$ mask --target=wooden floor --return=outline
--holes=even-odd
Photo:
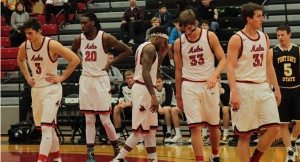
[[[39,149],[39,144],[8,144],[7,137],[1,138],[1,162],[32,162],[36,161]],[[161,161],[188,162],[192,162],[195,161],[193,151],[191,145],[184,145],[186,144],[180,146],[176,145],[171,145],[157,146],[158,159]],[[80,145],[64,144],[60,146],[62,154],[63,160],[65,162],[85,162],[86,158],[86,145]],[[267,150],[262,158],[261,162],[285,162],[286,151],[284,147],[272,147]],[[113,151],[110,145],[97,145],[95,148],[95,153],[97,162],[106,162],[112,160]],[[220,155],[223,162],[239,162],[238,153],[236,147],[224,146],[220,146]],[[147,154],[144,146],[140,145],[131,151],[126,159],[130,162],[132,161],[137,162],[147,162]],[[209,146],[205,146],[204,152],[205,160],[207,161],[211,151]],[[253,152],[254,148],[251,148],[251,152]],[[51,162],[51,159],[49,155],[50,160],[47,161]],[[300,162],[300,158],[296,161]]]

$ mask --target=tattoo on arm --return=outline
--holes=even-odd
[[[152,79],[150,73],[153,62],[156,56],[156,52],[154,46],[146,46],[143,51],[142,66],[142,73],[145,84],[150,94],[151,95],[155,95]]]

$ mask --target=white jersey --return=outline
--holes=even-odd
[[[106,64],[107,64],[108,57],[107,53],[105,53],[103,46],[103,31],[98,31],[98,33],[96,37],[92,40],[87,39],[84,34],[80,35],[81,42],[80,46],[80,50],[82,53],[82,66],[83,68],[82,75],[89,76],[100,76],[107,75],[107,73],[104,69]]]
[[[166,99],[166,91],[164,87],[163,87],[161,91],[159,91],[156,89],[155,88],[155,93],[158,101],[161,106],[165,101]],[[172,99],[170,105],[166,105],[169,106],[175,106],[177,105],[176,102],[174,91],[172,91]]]
[[[180,44],[182,59],[182,78],[185,79],[193,81],[203,81],[207,80],[214,71],[214,55],[212,52],[208,37],[208,31],[203,29],[202,29],[198,40],[194,42],[190,42],[187,38],[185,34],[181,35],[180,40]]]
[[[141,44],[136,51],[135,60],[136,65],[135,67],[134,80],[139,82],[144,83],[144,80],[142,74],[142,60],[143,48],[147,45],[152,43],[150,42],[146,42],[142,44]],[[156,79],[158,64],[158,54],[156,53],[155,61],[154,59],[153,62],[150,72],[150,75],[152,79],[153,85],[156,85]]]
[[[236,34],[241,37],[242,42],[240,55],[238,59],[237,65],[235,71],[235,76],[237,81],[249,81],[259,83],[265,82],[266,80],[266,67],[267,49],[268,51],[266,36],[263,32],[259,31],[257,31],[258,35],[258,39],[254,40],[250,38],[241,31],[240,31],[236,33]]]
[[[32,72],[32,75],[35,81],[35,88],[42,87],[43,87],[53,84],[48,82],[47,82],[45,78],[48,73],[51,74],[57,74],[57,67],[58,63],[57,59],[53,61],[50,57],[49,44],[51,40],[52,39],[48,37],[44,37],[41,47],[38,49],[33,49],[33,47],[32,43],[28,40],[26,41],[25,45],[28,63]]]

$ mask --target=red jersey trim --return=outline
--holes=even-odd
[[[50,44],[50,41],[53,39],[49,39],[48,43],[47,44],[47,50],[48,56],[52,63],[54,63],[58,60],[58,56],[56,60],[52,60],[50,53],[50,46],[49,48]]]
[[[246,36],[246,37],[252,41],[258,41],[260,39],[260,35],[258,31],[255,32],[258,34],[258,38],[256,39],[252,39],[241,30],[241,33]]]
[[[242,55],[243,49],[243,42],[242,38],[239,34],[235,34],[238,35],[240,38],[241,42],[241,46],[239,50],[238,56],[238,60]]]
[[[182,78],[182,81],[195,82],[202,83],[206,82],[206,80],[200,81],[195,81],[184,78]]]
[[[197,43],[200,39],[202,35],[202,29],[200,29],[200,34],[198,38],[196,38],[198,39],[194,41],[190,41],[187,36],[185,33],[184,36],[185,36],[187,41],[191,43]]]
[[[277,127],[281,126],[280,125],[279,123],[269,123],[271,124],[267,124],[263,125],[256,129],[254,129],[247,131],[239,131],[236,127],[235,125],[234,129],[234,134],[236,135],[243,136],[255,133],[264,128]]]
[[[132,132],[136,134],[140,133],[138,134],[142,133],[140,134],[147,134],[151,131],[149,130],[157,130],[158,126],[150,126],[150,129],[148,130],[144,130],[142,126],[141,125],[136,129],[132,129]]]
[[[214,53],[213,51],[212,48],[209,37],[209,31],[207,29],[207,41],[210,48],[211,53],[215,54]]]
[[[188,124],[189,129],[190,128],[193,128],[203,126],[214,127],[218,127],[219,129],[221,125],[220,124],[220,123],[216,125],[211,124],[205,121],[198,123],[192,123]]]
[[[45,41],[45,37],[44,35],[43,41],[40,47],[39,47],[36,51],[33,47],[32,41],[31,43],[31,47],[34,52],[38,52],[43,46]]]

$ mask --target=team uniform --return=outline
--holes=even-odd
[[[251,39],[241,31],[236,33],[241,39],[242,44],[241,47],[241,52],[238,59],[237,65],[235,70],[236,84],[240,99],[240,109],[237,111],[231,111],[232,118],[232,122],[234,129],[234,133],[238,135],[245,134],[250,134],[257,131],[262,128],[275,125],[279,125],[279,117],[277,109],[277,105],[275,97],[266,80],[266,61],[268,48],[267,43],[267,37],[262,31],[257,31],[259,37],[255,40]]]
[[[146,133],[147,133],[152,129],[157,129],[158,123],[157,113],[154,113],[150,112],[151,104],[151,97],[146,86],[145,85],[142,74],[142,56],[143,48],[147,45],[151,43],[152,42],[145,42],[139,46],[136,52],[136,59],[135,57],[136,63],[134,78],[135,82],[132,88],[132,104],[133,102],[132,111],[132,130],[135,131],[142,131]],[[156,85],[156,79],[158,63],[158,55],[156,52],[156,56],[151,68],[150,73],[152,79],[153,85]]]
[[[128,87],[128,84],[125,82],[121,84],[120,88],[119,97],[119,102],[120,100],[120,99],[124,101],[125,102],[132,102],[132,96],[131,91],[132,87]],[[131,106],[129,107],[125,107],[127,108],[123,109],[125,117],[126,118],[132,119],[132,108]]]
[[[220,119],[219,116],[220,109],[219,108],[219,103],[220,99],[219,94],[218,87],[216,86],[210,90],[207,88],[206,81],[211,75],[215,71],[214,64],[214,55],[212,52],[208,37],[208,31],[203,29],[202,29],[200,34],[199,39],[194,42],[190,42],[187,38],[185,34],[181,35],[180,40],[180,44],[182,59],[182,81],[182,98],[184,111],[186,116],[189,127],[192,127],[203,124],[211,126],[219,126]]]
[[[278,83],[279,84],[282,96],[281,102],[278,109],[279,111],[280,121],[283,123],[288,123],[294,120],[300,121],[300,69],[299,67],[300,63],[299,58],[300,60],[300,55],[299,46],[292,44],[288,50],[284,50],[278,45],[273,48],[273,64],[276,72]]]
[[[56,123],[56,116],[60,103],[62,96],[62,87],[60,83],[55,84],[47,82],[45,78],[47,74],[57,74],[57,69],[58,61],[50,58],[49,48],[49,44],[52,39],[48,37],[44,37],[43,42],[40,48],[36,50],[33,47],[32,43],[28,40],[26,41],[25,46],[27,57],[28,63],[32,72],[32,75],[35,81],[35,86],[31,89],[33,114],[35,125],[39,127],[42,126],[50,126],[54,127]]]
[[[97,36],[92,40],[87,39],[84,34],[80,35],[81,42],[80,43],[80,50],[82,54],[82,65],[83,69],[82,74],[79,81],[80,86],[79,90],[80,106],[80,111],[84,113],[92,113],[109,114],[111,105],[111,96],[110,91],[111,89],[109,77],[107,73],[104,69],[107,62],[108,55],[105,52],[103,46],[103,31],[98,31]]]

